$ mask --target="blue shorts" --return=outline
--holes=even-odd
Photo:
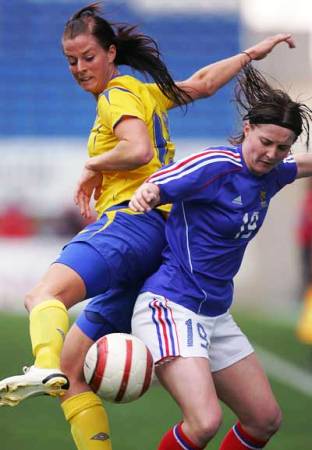
[[[139,294],[141,288],[141,284],[136,287],[125,289],[112,289],[103,294],[97,296],[89,301],[87,305],[77,318],[76,324],[88,337],[94,341],[107,334],[119,332],[124,333],[131,333],[131,322],[132,314],[135,302]]]
[[[66,245],[58,258],[55,262],[69,266],[79,274],[84,281],[87,293],[86,298],[90,298],[102,294],[112,288],[128,287],[140,283],[157,269],[161,262],[161,253],[165,244],[165,220],[159,212],[154,210],[146,214],[135,214],[126,208],[120,209],[115,208],[108,210],[97,221],[87,226]]]
[[[161,262],[161,254],[166,242],[165,237],[165,220],[159,211],[154,210],[148,213],[142,214],[134,213],[123,206],[118,206],[105,211],[100,219],[86,227],[66,245],[56,262],[61,263],[70,267],[79,274],[84,281],[86,289],[86,298],[93,298],[77,321],[78,326],[90,337],[106,334],[103,330],[108,329],[123,332],[130,331],[130,325],[133,306],[139,291],[139,287],[147,277],[157,270]]]

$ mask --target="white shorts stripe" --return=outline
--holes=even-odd
[[[177,356],[179,353],[179,346],[178,341],[177,332],[171,308],[167,305],[166,301],[162,303],[154,299],[149,303],[149,307],[152,311],[152,316],[154,325],[155,325],[158,338],[158,342],[160,354],[162,358],[170,356]]]
[[[150,292],[146,292],[139,295],[134,309],[132,321],[132,333],[143,340],[152,353],[155,363],[177,356],[188,357],[203,357],[209,359],[210,369],[214,372],[224,369],[246,357],[254,351],[250,343],[235,322],[229,312],[217,317],[210,317],[198,314],[159,295]]]

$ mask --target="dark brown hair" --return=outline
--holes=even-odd
[[[176,85],[161,57],[157,44],[153,38],[138,32],[136,26],[131,26],[127,24],[119,24],[111,23],[102,17],[101,12],[101,2],[96,2],[85,7],[76,12],[66,23],[63,35],[63,39],[72,39],[81,34],[90,33],[96,39],[103,49],[107,51],[111,45],[116,45],[116,55],[115,64],[120,65],[124,64],[129,66],[145,75],[150,75],[163,93],[177,105],[185,105],[191,101],[191,97]]]
[[[250,124],[275,124],[289,129],[293,131],[297,137],[304,131],[306,135],[306,145],[308,149],[309,143],[310,122],[312,119],[312,111],[307,105],[292,100],[288,94],[281,89],[273,88],[259,71],[250,65],[243,69],[242,74],[238,77],[235,89],[235,100],[240,114],[243,120],[248,120]],[[230,139],[230,142],[235,145],[242,143],[245,135],[241,132],[239,135]]]

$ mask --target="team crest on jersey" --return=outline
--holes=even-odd
[[[262,208],[266,208],[268,205],[266,198],[267,195],[266,191],[260,191],[260,203]]]

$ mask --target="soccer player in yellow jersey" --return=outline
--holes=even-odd
[[[101,401],[89,388],[84,380],[82,369],[85,355],[91,344],[99,337],[110,332],[129,332],[133,307],[141,282],[158,268],[165,242],[164,231],[166,206],[147,214],[135,213],[126,207],[134,191],[154,171],[172,160],[174,152],[166,124],[168,109],[211,95],[237,74],[251,59],[263,59],[279,42],[285,42],[291,47],[295,46],[289,34],[281,34],[268,38],[244,52],[201,69],[184,81],[175,83],[161,59],[156,43],[149,37],[138,33],[134,26],[110,24],[100,15],[98,4],[92,4],[75,13],[65,26],[62,42],[63,50],[74,78],[83,89],[93,95],[97,102],[97,116],[88,141],[89,155],[77,187],[75,198],[83,216],[90,217],[90,198],[95,197],[98,220],[88,226],[69,242],[38,284],[27,294],[25,304],[30,314],[30,334],[35,362],[24,374],[4,379],[0,383],[0,405],[15,405],[24,399],[38,394],[62,395],[62,406],[66,418],[70,423],[73,437],[79,450],[111,450],[111,444],[107,416]],[[81,301],[93,297],[68,333],[68,308]],[[123,63],[151,77],[156,83],[144,83],[131,76],[121,76],[117,67]]]

